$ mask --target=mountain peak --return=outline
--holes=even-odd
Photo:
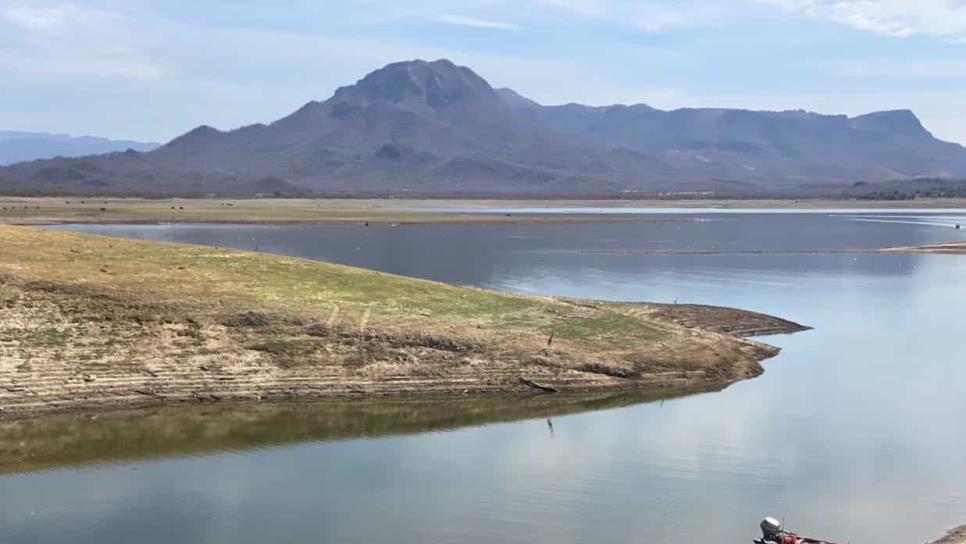
[[[875,112],[855,117],[850,120],[853,127],[866,131],[906,136],[931,137],[931,133],[928,132],[914,113],[907,109],[899,109]]]
[[[175,138],[162,147],[169,149],[174,148],[196,148],[216,139],[225,133],[208,125],[201,125],[180,136]]]
[[[435,61],[415,60],[392,63],[367,75],[353,86],[340,88],[334,98],[350,102],[384,100],[395,103],[399,103],[414,100],[424,102],[434,109],[443,109],[461,101],[486,99],[494,97],[494,91],[486,81],[468,68],[457,65],[445,58]]]

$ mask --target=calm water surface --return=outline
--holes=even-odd
[[[771,313],[816,327],[812,332],[766,339],[785,350],[766,364],[766,375],[720,392],[656,402],[598,401],[578,406],[472,406],[387,410],[305,405],[284,413],[130,416],[18,426],[20,447],[37,458],[0,464],[0,542],[189,542],[224,543],[385,542],[611,542],[615,543],[750,542],[763,515],[783,516],[790,526],[817,536],[851,542],[919,543],[966,519],[966,355],[963,350],[966,256],[834,253],[843,250],[966,240],[952,225],[966,222],[966,211],[935,213],[789,214],[715,213],[658,215],[659,222],[566,225],[282,226],[70,226],[76,231],[251,249],[323,259],[456,283],[526,292],[608,299],[694,302],[735,306]],[[83,437],[88,450],[66,452],[69,438]],[[660,255],[659,251],[685,249],[714,255]]]

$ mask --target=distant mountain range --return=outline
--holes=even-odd
[[[399,62],[374,71],[353,85],[339,88],[329,100],[309,102],[293,113],[270,124],[256,124],[225,132],[208,126],[199,127],[150,152],[133,149],[102,155],[32,161],[0,168],[0,191],[64,193],[223,195],[282,194],[466,196],[599,196],[701,192],[742,195],[802,192],[814,187],[847,187],[860,182],[966,178],[966,147],[933,138],[911,111],[887,111],[852,117],[797,111],[772,112],[725,109],[684,109],[664,111],[644,105],[593,107],[581,105],[543,106],[508,89],[495,89],[470,69],[443,60]]]
[[[56,134],[37,132],[0,131],[0,166],[26,161],[59,157],[74,157],[123,151],[130,149],[144,152],[153,150],[162,144],[150,143],[122,140],[113,140],[90,136],[76,137],[64,134]]]

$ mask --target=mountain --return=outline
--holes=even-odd
[[[288,116],[269,124],[255,124],[226,132],[203,125],[148,153],[131,150],[103,155],[33,161],[0,168],[0,188],[7,191],[136,194],[317,194],[463,196],[478,195],[605,196],[631,193],[710,192],[745,195],[802,191],[809,187],[847,187],[857,182],[966,177],[966,148],[934,138],[910,111],[891,111],[851,117],[797,111],[775,112],[720,109],[683,109],[666,112],[646,105],[594,107],[580,105],[544,106],[509,89],[495,89],[470,69],[441,60],[398,62],[374,71],[353,85],[339,88],[328,100],[309,102]]]
[[[748,172],[733,174],[736,178],[763,184],[770,188],[789,188],[803,184],[890,180],[929,177],[961,177],[966,175],[966,149],[959,145],[938,140],[927,131],[912,112],[906,110],[879,112],[851,118],[841,115],[824,115],[802,111],[775,112],[719,109],[686,109],[663,111],[645,105],[592,107],[575,104],[548,107],[511,100],[518,111],[554,130],[576,136],[589,137],[608,146],[661,155],[677,168],[686,169],[689,161],[736,166]]]
[[[6,165],[24,161],[57,157],[73,157],[96,154],[100,154],[131,149],[138,151],[150,151],[161,144],[119,140],[112,140],[90,136],[75,137],[64,134],[55,134],[35,132],[0,131],[0,165]]]

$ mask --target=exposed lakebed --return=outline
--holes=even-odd
[[[765,514],[784,516],[791,527],[836,540],[919,543],[966,519],[966,371],[961,348],[962,308],[966,307],[966,259],[956,255],[838,254],[831,251],[958,242],[965,236],[951,225],[966,222],[966,213],[687,214],[684,221],[587,224],[437,225],[372,226],[90,225],[65,228],[103,234],[253,249],[327,260],[466,285],[587,298],[714,304],[760,311],[810,325],[815,330],[766,340],[785,349],[763,376],[718,393],[636,404],[623,398],[507,408],[504,416],[492,404],[368,410],[307,404],[282,412],[185,414],[58,420],[56,437],[31,434],[43,462],[5,465],[7,476],[0,477],[0,541],[143,542],[675,542],[699,540],[741,541],[754,535],[757,520]],[[58,456],[57,446],[77,434],[90,437],[91,449],[115,442],[122,453]],[[123,434],[141,417],[146,428],[172,438],[167,449],[142,436]],[[715,251],[714,255],[660,255],[655,250]]]

